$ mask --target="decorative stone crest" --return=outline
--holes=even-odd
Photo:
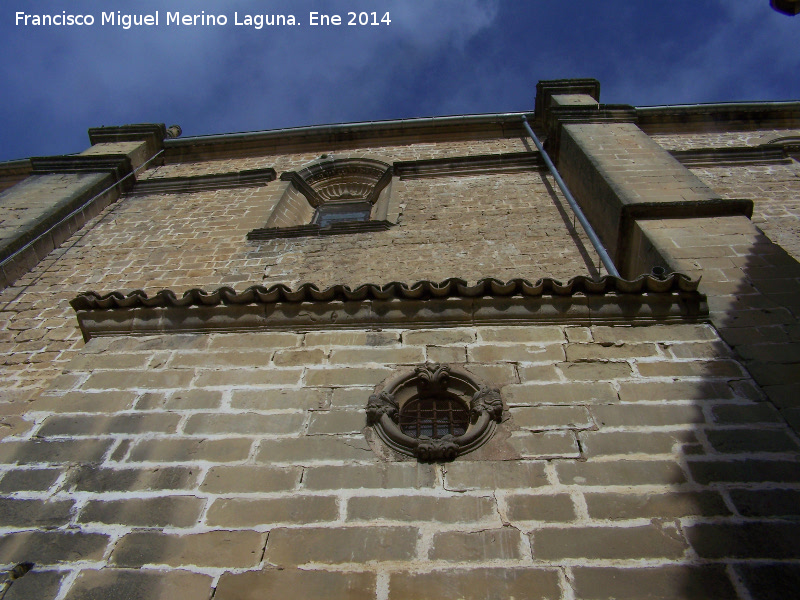
[[[390,380],[380,392],[370,396],[366,409],[368,423],[383,442],[396,451],[425,462],[448,461],[477,448],[489,439],[502,418],[503,406],[499,390],[483,385],[470,374],[447,365],[425,364]],[[424,410],[418,407],[424,403]]]

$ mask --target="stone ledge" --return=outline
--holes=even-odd
[[[149,179],[138,181],[129,195],[136,196],[155,194],[167,194],[184,193],[243,187],[252,187],[263,186],[276,179],[276,171],[271,168],[266,168],[205,175]]]
[[[593,280],[585,276],[573,278],[566,284],[550,279],[542,279],[533,284],[519,278],[505,283],[494,279],[485,279],[472,286],[459,279],[449,279],[437,284],[425,280],[409,286],[395,282],[381,286],[367,284],[354,289],[340,285],[321,290],[308,283],[295,290],[279,284],[271,287],[253,286],[240,293],[225,287],[209,293],[198,289],[189,290],[181,297],[167,289],[150,297],[140,290],[124,295],[118,291],[103,295],[92,292],[83,293],[71,302],[86,340],[99,335],[147,334],[160,333],[265,330],[315,330],[337,328],[389,327],[416,328],[508,324],[515,325],[554,322],[561,324],[691,322],[704,320],[708,313],[704,295],[696,291],[698,283],[681,274],[673,274],[662,280],[647,275],[631,281],[611,277]]]

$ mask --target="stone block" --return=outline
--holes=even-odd
[[[576,515],[571,497],[566,494],[545,495],[518,494],[506,496],[505,503],[507,508],[506,513],[509,519],[513,521],[567,522],[575,519]]]
[[[195,387],[223,387],[227,389],[231,387],[297,385],[300,381],[303,370],[299,368],[262,368],[257,370],[239,369],[212,371],[203,371],[199,373],[195,382]]]
[[[581,432],[580,438],[584,455],[588,457],[623,454],[627,455],[636,454],[665,454],[680,453],[684,444],[697,444],[697,437],[693,431],[685,430],[677,430],[675,431],[661,431],[639,432],[618,431],[612,432],[599,431],[595,432]]]
[[[270,526],[286,523],[296,524],[315,523],[337,520],[339,514],[336,498],[331,496],[299,496],[295,495],[291,497],[250,499],[245,498],[216,499],[207,511],[206,522],[213,527],[236,527]]]
[[[518,383],[518,378],[516,372],[515,366],[511,364],[467,364],[464,369],[473,374],[480,380],[493,387],[501,387],[505,385]]]
[[[399,343],[401,332],[389,330],[387,331],[357,331],[330,331],[310,332],[305,335],[305,346],[370,346],[374,347],[391,345]]]
[[[311,467],[306,468],[303,479],[303,487],[312,490],[367,489],[382,489],[405,488],[422,489],[435,487],[436,479],[434,465],[422,463],[377,463],[373,465],[350,465]]]
[[[592,326],[592,332],[594,340],[599,343],[632,343],[655,342],[684,341],[706,341],[719,339],[713,328],[707,325],[693,324],[676,324],[674,325],[657,325],[624,327],[626,326]]]
[[[508,439],[508,443],[524,458],[542,458],[565,457],[576,458],[580,456],[580,452],[575,435],[572,431],[552,431],[548,432],[518,432]]]
[[[134,389],[154,389],[187,388],[194,377],[194,371],[99,371],[91,374],[87,380],[81,385],[81,389],[88,390],[98,390],[115,389],[119,390]]]
[[[424,349],[420,347],[403,347],[399,348],[352,348],[332,349],[330,359],[330,364],[356,364],[371,363],[394,364],[419,364],[425,361]]]
[[[321,364],[327,361],[327,352],[320,348],[295,348],[277,351],[273,357],[273,364],[280,366],[301,366],[315,364]]]
[[[559,481],[566,485],[598,486],[621,485],[627,486],[638,485],[671,485],[684,483],[686,478],[678,463],[670,461],[655,460],[651,461],[631,460],[619,460],[611,462],[576,462],[558,461],[554,463]]]
[[[416,522],[469,523],[482,522],[498,518],[495,499],[491,498],[468,496],[443,497],[421,496],[364,497],[360,496],[349,499],[347,509],[347,520],[352,521],[393,521]]]
[[[118,524],[136,527],[191,527],[197,523],[205,504],[205,500],[192,496],[162,496],[153,498],[140,498],[113,500],[90,500],[81,510],[78,521],[82,523],[97,523]]]
[[[330,402],[331,391],[326,389],[307,388],[299,389],[274,389],[252,390],[234,390],[232,394],[231,407],[235,409],[254,410],[278,410],[285,409],[312,410],[326,408]],[[362,405],[366,406],[366,399]]]
[[[583,406],[556,406],[547,405],[543,406],[513,408],[508,411],[516,426],[535,431],[558,429],[585,429],[593,427],[593,422],[587,408]]]
[[[680,565],[646,567],[573,567],[573,586],[575,597],[584,600],[605,600],[609,598],[620,600],[641,600],[643,592],[660,600],[707,600],[711,598],[722,600],[735,600],[739,597],[729,578],[723,565],[698,566]]]
[[[262,600],[266,598],[324,598],[328,600],[373,600],[376,596],[376,579],[374,573],[317,571],[296,569],[288,570],[279,570],[253,571],[238,574],[228,573],[223,574],[217,586],[214,600]]]
[[[714,421],[721,424],[735,424],[766,423],[777,424],[783,421],[779,412],[776,408],[769,403],[765,402],[760,402],[749,404],[725,404],[713,406],[711,410]]]
[[[191,435],[211,435],[222,434],[245,435],[277,435],[299,433],[303,426],[305,418],[305,413],[273,414],[242,413],[232,414],[203,413],[191,415],[184,426],[184,433]]]
[[[542,365],[527,365],[518,367],[519,374],[522,382],[557,382],[561,381],[560,373],[556,368],[554,364],[546,364]]]
[[[130,391],[108,391],[99,393],[75,392],[69,392],[61,396],[52,396],[42,395],[35,399],[30,406],[31,410],[46,412],[65,413],[95,412],[112,413],[126,410],[132,408],[138,394]]]
[[[630,378],[632,372],[629,364],[625,362],[579,362],[577,363],[560,363],[558,367],[567,379],[573,381],[608,381],[618,379]]]
[[[214,466],[209,469],[200,487],[203,492],[222,494],[239,493],[266,493],[286,491],[294,489],[298,484],[302,471],[300,467],[280,468],[253,466]]]
[[[375,385],[387,378],[393,372],[389,369],[378,367],[333,367],[325,369],[319,368],[308,368],[304,380],[306,385],[311,386],[323,386],[327,387],[340,386]]]
[[[531,534],[533,557],[537,560],[558,560],[567,558],[594,559],[628,559],[661,558],[678,559],[683,557],[688,545],[675,526],[658,523],[644,526],[620,527],[577,527],[553,529],[549,528],[537,529]]]
[[[104,468],[94,465],[82,465],[69,471],[63,488],[87,492],[113,492],[190,489],[195,487],[197,480],[198,470],[184,467],[159,467],[138,469],[134,468]]]
[[[109,562],[119,567],[140,567],[147,564],[168,565],[173,567],[186,566],[224,568],[250,568],[259,564],[266,541],[266,534],[250,531],[212,531],[182,536],[167,534],[155,531],[130,532],[116,543]]]
[[[276,332],[260,332],[256,333],[244,333],[216,334],[210,337],[208,345],[209,350],[230,349],[264,349],[283,348],[299,346],[301,344],[303,336],[300,334]]]
[[[107,600],[113,598],[129,600],[195,600],[208,598],[211,594],[212,577],[186,571],[175,570],[164,572],[135,569],[118,569],[113,568],[98,570],[83,570],[65,597],[65,600]]]
[[[609,403],[617,402],[617,393],[610,383],[546,383],[544,384],[530,384],[510,385],[503,388],[504,398],[509,406],[535,406],[541,404],[556,404],[561,405],[576,404]]]
[[[516,344],[518,345],[474,345],[468,347],[468,355],[470,361],[482,363],[509,362],[556,362],[564,360],[564,350],[560,344],[554,344],[539,346]]]
[[[32,562],[38,567],[85,560],[90,561],[101,561],[110,539],[108,535],[96,533],[88,533],[73,531],[27,531],[23,532],[6,533],[0,539],[0,562],[7,564],[26,562]]]
[[[56,416],[47,417],[38,433],[39,437],[62,436],[92,436],[114,434],[163,433],[175,433],[181,415],[166,413],[156,414],[129,414],[109,416],[102,415]]]
[[[565,335],[562,329],[557,326],[504,326],[500,327],[479,327],[477,330],[479,340],[483,342],[501,342],[535,344],[560,344],[565,342]]]
[[[445,488],[452,491],[464,491],[478,489],[525,489],[544,486],[548,484],[543,462],[515,461],[504,461],[500,462],[456,462],[448,464],[443,467],[445,475]]]
[[[252,351],[230,350],[216,350],[218,351],[194,352],[176,352],[168,362],[168,367],[172,369],[224,369],[261,368],[269,365],[271,352],[262,350]]]
[[[459,363],[465,363],[467,354],[466,346],[427,346],[425,353],[427,362],[448,364]]]
[[[800,566],[795,563],[775,563],[771,564],[747,563],[739,563],[736,568],[746,587],[750,591],[751,597],[761,600],[782,600],[796,594],[796,590],[800,587]]]
[[[73,500],[57,500],[47,501],[36,499],[8,498],[0,498],[0,527],[31,527],[54,528],[68,523],[71,517],[70,512],[73,505]]]
[[[260,463],[347,460],[375,461],[376,457],[363,437],[350,438],[339,436],[306,436],[299,438],[289,438],[277,440],[262,440],[256,455],[256,461]]]
[[[654,426],[692,425],[706,422],[705,418],[701,407],[694,404],[626,404],[604,405],[591,405],[589,409],[598,425],[612,427]]]
[[[667,493],[633,494],[611,493],[589,493],[585,495],[589,516],[594,519],[606,520],[615,519],[660,518],[669,519],[690,516],[727,516],[731,514],[721,496],[716,492],[671,492]]]
[[[626,359],[645,358],[653,357],[658,355],[656,344],[616,344],[606,345],[595,343],[569,343],[566,347],[566,360],[570,362],[589,361],[626,360]]]
[[[52,486],[61,474],[61,469],[21,469],[6,472],[0,481],[0,493],[11,493],[19,491],[45,491]]]
[[[785,521],[767,522],[727,523],[695,523],[684,528],[684,532],[692,546],[699,556],[709,559],[734,558],[763,559],[796,559],[800,557],[800,523]]]
[[[82,440],[37,440],[14,442],[5,442],[0,445],[0,463],[13,464],[55,463],[78,462],[96,462],[100,461],[112,444],[112,440],[92,439]]]
[[[253,441],[249,439],[210,439],[175,438],[171,439],[147,439],[139,441],[132,449],[129,460],[133,462],[178,462],[211,461],[218,463],[241,461],[248,457]]]
[[[650,381],[646,382],[624,382],[620,383],[619,397],[622,402],[683,400],[723,400],[733,398],[733,393],[730,387],[725,383],[710,381],[679,381],[665,382]]]
[[[711,446],[718,452],[727,453],[796,453],[800,451],[800,447],[793,437],[788,432],[788,428],[780,429],[745,429],[738,428],[734,429],[710,429],[705,432]]]
[[[800,471],[795,460],[784,460],[780,459],[772,460],[745,458],[736,460],[709,459],[705,458],[688,460],[687,465],[693,479],[697,482],[703,484],[726,482],[748,483],[767,482],[774,482],[795,483],[800,482]]]
[[[451,531],[434,533],[432,546],[429,555],[429,559],[455,562],[518,559],[522,558],[520,550],[521,535],[517,529],[506,527],[505,528],[472,532]]]
[[[739,363],[729,360],[700,360],[696,361],[680,361],[638,362],[637,368],[642,377],[669,377],[680,378],[691,377],[714,378],[738,378],[744,375],[743,369]]]
[[[4,600],[40,600],[52,598],[56,598],[62,583],[66,575],[62,572],[56,571],[46,571],[37,569],[14,581],[12,587],[8,589]]]
[[[413,572],[395,572],[390,575],[389,586],[389,600],[434,600],[444,598],[457,598],[461,600],[507,600],[513,598],[523,598],[527,600],[548,600],[561,597],[558,573],[555,569],[521,568],[483,568],[438,570],[425,573]]]
[[[331,528],[301,528],[295,529],[277,528],[270,531],[264,559],[269,563],[277,565],[300,565],[308,563],[324,563],[328,564],[357,563],[410,560],[415,557],[418,532],[414,527],[388,527],[370,526],[365,527]]]
[[[402,334],[402,340],[405,345],[430,345],[439,346],[457,344],[466,344],[473,343],[476,338],[476,333],[474,329],[449,328],[445,329],[421,330],[407,331]]]
[[[789,517],[796,520],[800,513],[800,490],[794,489],[764,489],[756,490],[732,489],[729,493],[738,512],[742,515],[748,517]]]

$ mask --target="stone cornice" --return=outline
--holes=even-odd
[[[138,181],[129,195],[137,195],[186,193],[239,187],[252,187],[263,186],[276,179],[276,171],[271,168],[266,168],[205,175],[147,179]]]
[[[785,147],[776,144],[757,147],[702,148],[697,149],[670,151],[670,154],[685,166],[689,167],[750,165],[759,164],[788,164],[792,163],[788,150],[792,147],[789,143]]]
[[[130,159],[126,156],[111,154],[113,155],[70,155],[46,157],[34,157],[30,159],[32,169],[30,174],[55,174],[96,173],[110,173],[120,179],[132,171]]]
[[[523,324],[547,322],[570,323],[612,323],[691,321],[702,320],[708,314],[704,296],[697,291],[698,282],[680,274],[672,274],[662,280],[647,275],[631,281],[607,276],[596,281],[584,275],[564,283],[548,278],[532,283],[520,278],[505,282],[488,278],[471,285],[460,279],[449,279],[439,283],[423,281],[410,285],[394,282],[383,285],[364,284],[355,288],[338,285],[321,290],[308,283],[294,290],[282,285],[249,287],[241,293],[226,287],[210,292],[194,289],[179,296],[168,289],[150,296],[138,290],[127,294],[86,292],[71,300],[85,339],[100,335],[141,334],[176,332],[238,331],[268,328],[290,330],[366,327],[402,327],[409,328],[495,324]]]
[[[404,179],[413,179],[442,176],[487,174],[492,173],[508,173],[546,169],[547,168],[538,152],[519,152],[511,153],[421,160],[394,162],[394,173]]]
[[[670,133],[713,132],[717,131],[795,128],[800,124],[800,102],[795,101],[787,102],[766,102],[682,105],[635,108],[639,127],[649,134],[662,133]]]
[[[386,221],[361,221],[357,222],[346,222],[334,223],[326,227],[321,227],[317,224],[310,224],[291,227],[268,227],[251,230],[247,235],[247,239],[261,241],[273,239],[351,234],[381,231],[385,231],[391,228],[393,223]]]

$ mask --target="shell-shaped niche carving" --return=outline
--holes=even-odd
[[[329,157],[318,161],[297,171],[283,174],[282,179],[290,179],[301,193],[305,195],[311,205],[315,208],[326,202],[342,200],[359,200],[375,204],[380,193],[391,180],[392,166],[377,160],[362,158],[340,158]]]

